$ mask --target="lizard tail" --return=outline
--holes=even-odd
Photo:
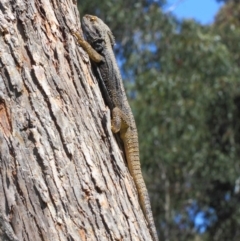
[[[140,204],[143,211],[145,217],[147,221],[149,230],[154,241],[158,241],[159,239],[158,238],[156,229],[152,213],[149,197],[148,192],[142,175],[139,155],[138,138],[136,133],[130,135],[129,138],[123,138],[124,142],[125,149],[128,165],[128,167],[136,185],[137,190],[138,192]]]
[[[156,230],[154,221],[153,217],[150,203],[149,198],[148,192],[145,184],[143,180],[142,179],[142,184],[140,180],[137,184],[136,182],[136,186],[140,186],[139,194],[139,198],[140,200],[141,206],[143,210],[145,217],[147,220],[149,227],[151,235],[154,241],[158,241],[157,231]]]

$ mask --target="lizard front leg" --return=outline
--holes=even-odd
[[[76,37],[79,44],[88,54],[91,60],[97,63],[101,62],[102,60],[103,62],[103,57],[94,49],[93,49],[91,45],[81,37],[79,33],[75,32],[72,32],[72,34]]]

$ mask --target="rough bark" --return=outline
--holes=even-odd
[[[0,201],[0,240],[62,241],[69,240],[73,241],[82,240],[151,240],[139,203],[135,187],[124,160],[124,154],[110,128],[110,113],[103,100],[97,81],[92,73],[88,57],[82,49],[77,45],[76,41],[70,33],[72,29],[80,29],[79,15],[77,9],[76,2],[71,0],[1,0],[0,5]]]

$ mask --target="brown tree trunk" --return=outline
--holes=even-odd
[[[80,29],[79,17],[76,2],[71,0],[1,0],[0,5],[0,201],[0,240],[58,241],[97,240],[151,240],[139,203],[135,187],[124,160],[124,155],[110,129],[110,114],[108,109],[105,105],[97,82],[92,73],[90,63],[87,55],[76,43],[76,41],[70,33],[71,29]]]

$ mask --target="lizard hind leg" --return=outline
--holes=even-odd
[[[111,127],[112,132],[115,133],[119,132],[121,128],[121,112],[120,114],[121,110],[117,107],[115,107],[112,111]]]
[[[117,107],[115,107],[112,111],[112,112],[111,129],[113,133],[116,133],[120,131],[125,129],[126,130],[129,126],[129,124],[127,120],[128,120],[127,116],[124,114],[122,110]]]

